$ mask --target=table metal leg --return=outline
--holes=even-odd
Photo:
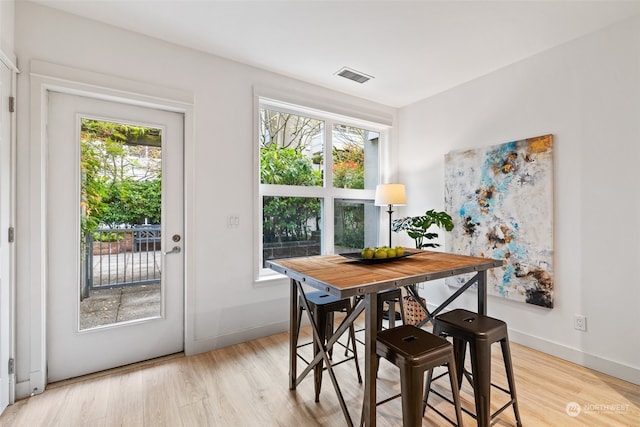
[[[478,313],[483,315],[487,315],[487,272],[486,270],[480,271],[477,275],[478,297]]]
[[[365,363],[364,386],[364,397],[361,425],[376,427],[376,385],[377,363],[376,350],[377,328],[377,297],[376,293],[370,293],[365,295],[364,303],[365,307]]]
[[[297,332],[300,326],[298,323],[298,290],[297,283],[294,279],[290,279],[290,324],[289,373],[289,390],[296,390],[297,368]]]

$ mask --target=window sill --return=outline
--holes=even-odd
[[[289,283],[289,279],[285,275],[269,270],[262,272],[258,278],[254,280],[254,287],[266,287],[273,286],[286,285]]]

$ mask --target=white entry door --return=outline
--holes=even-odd
[[[183,176],[183,115],[179,113],[57,92],[48,91],[47,131],[47,345],[48,383],[181,351],[184,347]],[[134,209],[128,204],[103,222],[89,225],[99,207],[86,208],[91,203],[103,202],[110,209],[121,201],[114,201],[112,187],[114,175],[127,175],[129,188],[119,191],[139,204],[143,210],[157,198],[146,190],[151,175],[161,182],[160,219],[149,223],[148,217],[135,223],[117,224],[120,215],[129,215]],[[89,173],[101,188],[89,190],[85,187]],[[126,275],[133,270],[146,272],[144,277]],[[118,146],[109,145],[119,138],[127,142]],[[95,139],[105,139],[87,148]],[[98,165],[96,159],[103,159],[104,165]],[[119,159],[115,154],[126,151]]]

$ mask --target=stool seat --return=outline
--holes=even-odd
[[[338,311],[344,309],[345,305],[346,299],[341,299],[325,292],[319,291],[314,292],[309,292],[304,295],[309,303],[316,306],[322,306],[325,311]]]
[[[455,357],[455,362],[458,385],[462,386],[462,379],[467,373],[464,369],[464,363],[466,355],[466,347],[469,343],[472,369],[471,374],[476,411],[475,416],[478,426],[483,427],[489,426],[492,420],[509,406],[513,406],[517,427],[522,425],[518,408],[512,364],[509,346],[507,324],[501,320],[462,309],[456,309],[435,317],[433,334],[452,337]],[[491,345],[497,342],[501,344],[502,354],[509,388],[508,390],[495,386],[511,396],[511,400],[494,413],[490,413],[491,387]],[[428,376],[425,391],[425,396],[429,394],[431,378]]]
[[[423,394],[424,372],[438,366],[447,365],[449,373],[454,406],[458,425],[462,426],[462,420],[455,367],[455,360],[452,346],[447,340],[411,325],[403,325],[378,332],[376,346],[377,356],[385,358],[400,369],[401,394],[392,398],[402,396],[403,427],[412,427],[421,425],[423,414]]]
[[[457,337],[467,340],[481,340],[495,342],[507,336],[507,326],[504,321],[462,309],[456,309],[436,317],[440,325],[441,329],[445,332],[450,329],[454,329]]]
[[[349,313],[351,310],[351,301],[349,298],[341,299],[325,292],[319,291],[305,293],[299,297],[298,323],[298,330],[294,331],[296,335],[296,343],[298,342],[302,313],[305,310],[303,301],[306,300],[317,328],[320,341],[325,345],[333,333],[334,319],[334,312],[341,312]],[[345,347],[345,357],[351,350],[352,356],[333,364],[334,367],[339,364],[354,359],[358,381],[362,382],[355,341],[355,333],[353,324],[349,326],[349,339],[346,346],[338,342]],[[318,402],[321,388],[323,367],[322,359],[314,368],[315,392],[315,401]],[[313,348],[314,356],[318,354],[321,349],[317,342],[313,339]],[[330,347],[328,350],[329,358],[333,355]],[[310,343],[296,346],[299,348]],[[351,349],[348,347],[350,342],[352,345]],[[303,361],[308,362],[298,354]]]
[[[446,363],[448,357],[452,349],[451,345],[447,340],[437,336],[411,325],[403,325],[378,332],[377,351],[378,355],[385,358],[396,366],[405,365],[413,367],[420,367],[444,361]]]

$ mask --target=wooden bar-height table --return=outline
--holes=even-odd
[[[486,285],[486,273],[488,269],[502,266],[504,261],[439,252],[405,249],[414,255],[383,263],[364,263],[337,255],[328,255],[266,261],[270,268],[290,278],[290,359],[289,386],[292,391],[315,365],[324,361],[348,425],[354,425],[333,372],[327,351],[358,316],[365,310],[365,362],[363,407],[361,425],[376,426],[376,360],[377,309],[376,296],[377,292],[468,273],[476,273],[466,284],[459,288],[443,303],[431,313],[427,311],[427,322],[472,285],[477,283],[477,312],[486,315],[487,290]],[[320,342],[317,327],[313,321],[305,298],[301,298],[311,322],[314,338],[320,350],[313,360],[298,377],[297,373],[296,338],[294,332],[298,327],[298,304],[300,295],[304,296],[303,284],[341,298],[364,296],[363,302],[354,308],[347,316],[327,343]]]

